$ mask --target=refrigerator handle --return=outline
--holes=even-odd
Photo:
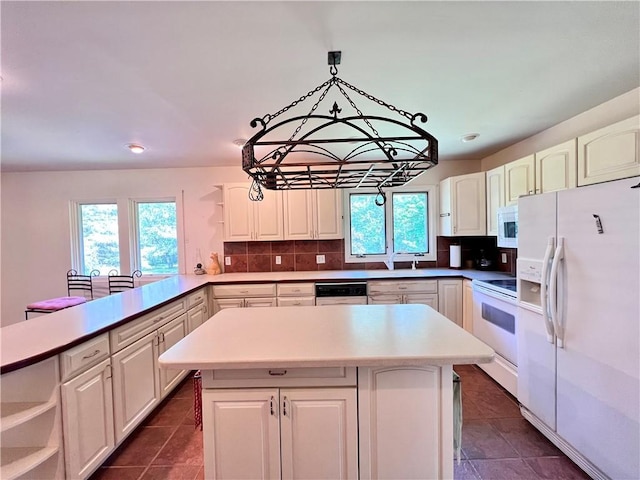
[[[549,288],[550,311],[553,324],[557,339],[557,345],[559,348],[563,348],[563,340],[564,334],[560,320],[560,315],[562,312],[562,307],[558,310],[558,279],[560,262],[563,260],[564,248],[564,237],[558,237],[558,244],[556,248],[551,268]]]
[[[543,319],[547,333],[547,339],[550,343],[554,344],[554,327],[550,315],[550,308],[548,291],[549,265],[550,264],[554,248],[554,237],[549,237],[543,261],[541,276],[540,297],[540,303],[542,310]]]

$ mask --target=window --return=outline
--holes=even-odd
[[[135,257],[133,262],[136,268],[147,274],[173,274],[178,273],[178,252],[176,206],[175,200],[150,202],[133,201],[135,224],[134,247]]]
[[[435,243],[435,205],[430,202],[430,198],[435,198],[435,186],[426,186],[418,189],[414,187],[411,191],[406,187],[387,191],[387,200],[383,206],[376,205],[376,201],[379,197],[377,192],[353,190],[347,192],[345,214],[346,227],[345,258],[346,262],[387,261],[393,256],[394,261],[428,260],[436,260]]]
[[[78,246],[76,256],[76,269],[87,276],[92,270],[96,269],[105,274],[112,269],[120,270],[120,254],[118,230],[118,215],[116,203],[88,203],[78,204],[77,213],[77,221],[79,233]]]
[[[100,275],[105,276],[113,269],[124,275],[138,269],[145,275],[158,275],[175,274],[180,272],[178,237],[178,210],[176,200],[171,198],[101,200],[97,201],[71,201],[72,249],[72,268],[85,274],[95,269],[100,270]]]

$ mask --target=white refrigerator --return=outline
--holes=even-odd
[[[640,479],[640,188],[632,188],[640,183],[638,177],[590,186],[520,198],[518,205],[518,313],[516,331],[518,343],[518,399],[524,416],[594,478]]]

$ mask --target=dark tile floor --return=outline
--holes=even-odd
[[[463,432],[461,461],[454,464],[454,479],[459,480],[500,480],[539,479],[568,480],[586,479],[590,478],[522,417],[515,399],[476,366],[458,366],[454,368],[462,380],[463,412]],[[193,391],[191,380],[187,379],[163,403],[111,456],[99,470],[92,476],[90,480],[157,480],[161,479],[190,480],[204,479],[201,431],[194,426]]]

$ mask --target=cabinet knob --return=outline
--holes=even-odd
[[[274,403],[275,405],[275,400],[274,396],[271,396],[270,401],[270,414],[273,416],[275,416],[275,410]]]
[[[438,216],[443,217],[447,217],[451,215],[451,213],[442,213]]]
[[[287,397],[285,396],[283,400],[283,416],[287,416]]]
[[[269,375],[274,376],[282,376],[286,375],[287,371],[288,370],[276,369],[272,370],[270,370],[268,371]]]

